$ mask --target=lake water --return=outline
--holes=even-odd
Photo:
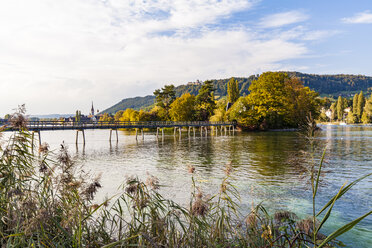
[[[102,173],[102,182],[103,187],[97,196],[98,200],[113,195],[128,176],[135,175],[142,179],[146,178],[148,173],[157,177],[162,185],[161,193],[179,203],[189,202],[191,178],[186,165],[193,165],[196,169],[195,178],[205,193],[215,193],[224,175],[223,169],[226,164],[231,162],[234,168],[232,178],[241,195],[242,213],[248,213],[253,205],[261,202],[270,210],[286,209],[294,212],[302,218],[311,213],[311,194],[308,175],[297,161],[306,156],[301,150],[306,150],[306,144],[303,137],[294,132],[271,132],[220,134],[201,138],[199,131],[189,137],[185,131],[180,139],[178,133],[175,138],[172,132],[166,133],[164,138],[157,139],[154,132],[145,132],[144,140],[139,136],[136,142],[134,132],[120,131],[118,144],[113,132],[113,142],[109,143],[109,130],[89,130],[85,132],[86,144],[84,149],[80,139],[79,147],[75,147],[75,131],[46,131],[41,133],[43,142],[48,142],[52,149],[58,150],[59,144],[64,140],[77,163],[93,174]],[[335,194],[345,181],[350,182],[372,171],[372,126],[329,126],[321,126],[322,130],[317,139],[321,146],[328,146],[322,184],[317,201],[318,207],[322,206]],[[325,228],[326,234],[372,209],[372,176],[359,183],[336,203],[330,220]],[[372,247],[372,215],[361,222],[351,231],[340,238],[350,247]],[[321,151],[314,156],[319,160]]]

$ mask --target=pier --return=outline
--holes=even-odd
[[[186,130],[189,136],[192,131],[195,136],[196,129],[199,129],[201,137],[202,136],[215,131],[217,135],[219,128],[221,133],[229,131],[235,132],[236,124],[235,122],[220,122],[198,121],[183,122],[163,121],[122,121],[104,122],[84,121],[80,122],[52,121],[28,121],[26,125],[27,130],[32,131],[32,137],[36,132],[39,137],[39,144],[41,144],[41,131],[66,130],[76,130],[76,145],[78,141],[79,132],[82,132],[83,142],[85,145],[85,135],[84,130],[91,129],[106,129],[110,130],[109,137],[109,141],[111,142],[113,130],[115,132],[116,140],[118,142],[118,129],[136,129],[136,139],[138,139],[138,131],[140,130],[142,139],[144,139],[144,129],[156,130],[156,136],[158,137],[160,132],[163,137],[164,135],[164,128],[174,128],[174,135],[176,135],[177,128],[181,136],[182,130]],[[0,125],[5,126],[4,131],[18,131],[19,129],[11,126],[9,122],[1,122]]]

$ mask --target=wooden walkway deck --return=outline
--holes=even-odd
[[[183,122],[161,121],[131,121],[125,122],[121,121],[109,122],[94,122],[92,121],[76,122],[50,121],[27,121],[27,129],[30,131],[39,131],[62,130],[73,130],[96,129],[134,129],[136,128],[141,129],[145,128],[152,129],[162,128],[199,127],[212,127],[231,126],[235,126],[235,122],[215,122],[201,121]],[[3,131],[15,131],[19,129],[13,128],[10,124],[6,122],[2,122],[0,125],[5,125],[8,127]]]
[[[76,135],[76,145],[78,142],[78,135],[79,131],[82,132],[83,138],[83,142],[85,145],[85,135],[84,130],[89,129],[110,129],[110,135],[109,139],[111,142],[112,133],[113,129],[116,133],[116,139],[118,142],[118,136],[117,129],[136,129],[136,139],[138,139],[138,130],[141,130],[142,139],[144,139],[144,129],[156,129],[156,136],[159,136],[159,129],[163,137],[164,135],[164,128],[174,128],[174,135],[176,135],[176,129],[178,129],[181,136],[182,129],[188,128],[187,129],[189,136],[192,129],[195,136],[195,128],[199,128],[201,135],[208,135],[208,129],[215,129],[216,133],[218,132],[218,128],[220,128],[221,134],[224,128],[226,134],[227,130],[235,132],[236,122],[214,122],[202,121],[182,122],[160,121],[131,121],[125,122],[121,121],[107,122],[95,122],[91,121],[75,122],[53,121],[27,121],[27,129],[33,132],[37,132],[39,136],[39,145],[41,145],[41,138],[40,131],[63,130],[77,130]],[[4,127],[3,131],[16,131],[20,129],[13,127],[10,123],[4,122],[0,122],[0,126]]]

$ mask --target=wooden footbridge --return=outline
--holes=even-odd
[[[32,131],[32,137],[34,133],[38,133],[39,139],[39,146],[41,143],[41,138],[40,131],[63,130],[76,130],[76,145],[78,142],[78,133],[82,131],[83,141],[85,145],[85,135],[84,130],[89,129],[110,129],[110,134],[109,139],[111,143],[112,131],[115,131],[116,135],[116,141],[118,141],[118,136],[117,129],[136,129],[136,141],[138,138],[138,133],[139,129],[143,140],[144,138],[144,129],[149,129],[156,130],[156,135],[158,138],[160,130],[163,137],[164,135],[164,128],[174,128],[174,135],[176,135],[177,128],[181,136],[182,130],[186,130],[190,136],[191,130],[195,136],[196,129],[199,129],[201,136],[204,136],[213,131],[217,134],[219,128],[221,133],[224,131],[226,133],[231,131],[234,133],[236,126],[236,122],[215,122],[201,121],[183,122],[161,121],[125,121],[103,122],[86,121],[78,122],[70,121],[72,122],[60,121],[27,121],[26,126],[27,130]],[[16,131],[20,128],[13,127],[10,123],[4,122],[0,122],[0,126],[5,126],[4,131]]]

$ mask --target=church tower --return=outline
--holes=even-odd
[[[93,101],[92,102],[91,113],[90,114],[94,116],[95,114],[94,110]]]

